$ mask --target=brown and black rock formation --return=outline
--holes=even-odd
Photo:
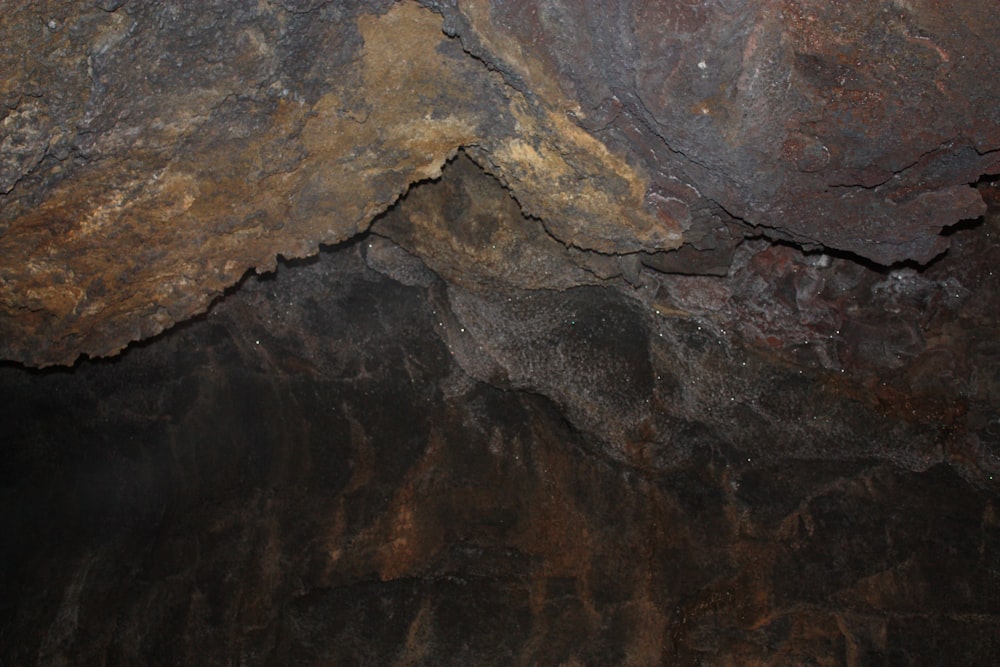
[[[0,13],[0,647],[0,665],[745,665],[994,664],[1000,662],[1000,278],[1000,16],[991,0],[840,2],[813,0],[477,1],[12,1]]]

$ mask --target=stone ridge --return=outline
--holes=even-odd
[[[54,110],[55,80],[30,81],[29,63],[16,65],[5,126],[14,126],[21,143],[5,152],[5,196],[0,241],[0,357],[31,365],[70,364],[81,354],[104,357],[202,311],[249,270],[273,271],[277,256],[300,258],[357,235],[414,183],[437,178],[444,163],[462,146],[475,146],[478,161],[503,180],[530,214],[549,220],[549,231],[563,242],[608,253],[666,250],[682,243],[679,223],[644,208],[648,177],[538,99],[529,100],[441,31],[441,17],[413,2],[401,2],[381,14],[323,6],[307,21],[276,7],[220,12],[199,5],[182,18],[166,2],[124,7],[110,15],[82,2],[46,27],[48,41],[21,45],[63,66],[90,71],[77,82],[75,103]],[[48,133],[51,148],[57,130],[75,125],[89,128],[69,139],[68,155],[37,155],[35,135]],[[39,18],[24,9],[13,18],[27,28]],[[29,97],[29,82],[37,87],[38,97]],[[73,33],[68,43],[57,42],[64,33]]]
[[[988,0],[965,0],[947,3],[919,2],[830,3],[822,0],[732,0],[693,3],[668,0],[612,4],[571,0],[493,2],[471,0],[444,4],[448,24],[470,48],[524,88],[554,100],[561,94],[575,119],[610,145],[623,146],[646,166],[656,181],[696,212],[689,225],[708,229],[742,220],[756,232],[808,246],[840,249],[884,265],[910,260],[926,263],[948,248],[941,229],[984,214],[984,204],[969,184],[1000,170],[1000,113],[996,104],[1000,83],[983,73],[997,71],[1000,17]]]
[[[360,234],[414,184],[434,178],[460,149],[511,191],[525,215],[540,220],[548,237],[586,258],[582,269],[593,274],[596,254],[607,255],[633,282],[641,266],[667,272],[723,275],[743,238],[761,235],[812,250],[833,249],[883,264],[932,261],[949,247],[948,226],[983,215],[985,206],[973,182],[1000,171],[1000,82],[983,74],[1000,69],[1000,18],[991,1],[826,3],[815,0],[730,0],[708,3],[485,2],[427,2],[133,3],[77,1],[41,7],[25,1],[5,4],[0,109],[0,358],[35,366],[72,363],[81,355],[108,356],[202,311],[249,271],[272,271],[278,257],[301,258]]]

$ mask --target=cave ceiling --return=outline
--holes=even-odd
[[[0,664],[416,664],[579,665],[1000,664],[1000,65],[1000,16],[994,0],[631,0],[619,2],[461,0],[11,1],[0,11]]]
[[[438,177],[451,159],[467,160],[505,187],[524,219],[506,230],[508,249],[520,246],[534,270],[500,269],[504,255],[453,270],[466,276],[492,265],[495,282],[526,288],[560,288],[621,276],[633,283],[641,270],[724,276],[744,239],[761,238],[849,255],[885,266],[929,262],[948,248],[950,226],[982,216],[986,204],[972,184],[1000,171],[1000,84],[990,73],[998,71],[1000,16],[987,0],[842,3],[795,0],[593,3],[559,2],[286,2],[109,2],[7,3],[4,8],[0,126],[0,357],[38,367],[109,355],[199,313],[249,271],[271,272],[279,258],[302,258],[363,233],[406,192]],[[462,242],[463,232],[424,218],[405,234],[413,247]]]

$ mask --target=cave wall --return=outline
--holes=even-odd
[[[950,254],[929,269],[888,271],[761,241],[741,247],[729,278],[640,273],[641,284],[603,280],[562,290],[496,286],[507,267],[559,265],[503,244],[532,220],[502,213],[510,197],[500,184],[461,157],[379,219],[367,236],[247,279],[205,314],[112,359],[80,361],[73,369],[0,367],[2,447],[0,657],[9,664],[629,664],[988,664],[1000,657],[1000,540],[998,285],[989,270],[1000,258],[1000,210],[952,236]],[[426,246],[409,222],[461,226],[466,234]],[[443,277],[486,247],[477,271],[451,283]]]
[[[87,361],[70,372],[0,369],[5,437],[0,529],[6,537],[0,615],[0,655],[8,664],[496,664],[918,664],[925,661],[987,664],[1000,656],[998,601],[1000,542],[997,489],[967,448],[947,447],[946,425],[843,390],[829,371],[778,364],[689,318],[661,317],[636,299],[606,287],[584,286],[559,293],[516,290],[489,301],[448,286],[413,259],[401,282],[377,271],[387,250],[373,237],[248,280],[206,316],[112,361]],[[506,371],[503,380],[481,381],[461,351],[462,342]],[[509,330],[483,333],[481,321]]]
[[[726,0],[603,3],[521,2],[8,2],[0,23],[0,277],[0,664],[991,664],[999,662],[1000,313],[1000,92],[996,78],[1000,16],[990,2]]]

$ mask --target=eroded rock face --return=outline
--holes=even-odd
[[[660,270],[723,275],[742,237],[761,232],[807,245],[843,250],[886,264],[908,259],[927,262],[948,246],[942,228],[983,213],[983,202],[969,184],[998,170],[1000,139],[995,83],[997,14],[986,0],[954,4],[883,2],[843,6],[814,2],[624,3],[613,8],[575,3],[385,2],[364,3],[61,3],[41,9],[18,1],[5,8],[0,168],[0,256],[0,356],[33,365],[67,364],[82,354],[105,356],[201,311],[248,270],[270,271],[278,256],[301,258],[359,233],[414,182],[434,177],[459,148],[508,187],[523,209],[560,243],[583,251],[625,255]]]
[[[984,74],[996,69],[997,50],[991,47],[1000,19],[987,1],[942,5],[932,2],[829,3],[816,0],[674,2],[670,0],[618,3],[612,9],[599,2],[477,2],[443,3],[449,26],[473,50],[549,100],[563,94],[568,112],[603,141],[637,156],[648,167],[655,186],[650,193],[665,212],[689,211],[685,227],[710,232],[720,216],[718,208],[743,221],[799,243],[842,249],[886,265],[910,258],[926,263],[947,245],[937,232],[956,221],[981,215],[983,204],[967,184],[1000,166],[1000,118],[995,101],[997,84],[984,81]]]
[[[545,218],[570,241],[605,252],[624,252],[680,245],[680,228],[674,219],[653,215],[644,202],[647,177],[564,117],[515,90],[441,32],[441,17],[413,2],[364,6],[327,3],[303,14],[272,3],[232,8],[227,4],[128,3],[111,13],[87,3],[66,6],[46,24],[27,2],[5,19],[11,44],[25,43],[32,56],[72,79],[65,86],[43,78],[34,66],[13,64],[5,96],[13,145],[4,178],[6,193],[0,250],[6,260],[3,278],[2,356],[37,365],[72,362],[79,354],[109,355],[201,310],[248,269],[271,270],[277,256],[302,257],[359,233],[413,182],[437,176],[443,163],[461,146],[477,146],[477,156],[517,192],[526,211]]]
[[[999,663],[1000,461],[1000,231],[997,13],[991,3],[750,1],[583,3],[577,2],[251,2],[14,2],[4,6],[0,126],[0,350],[0,536],[0,662],[7,664],[820,664]]]
[[[110,361],[87,361],[70,372],[0,368],[0,408],[5,429],[0,526],[6,538],[0,556],[0,659],[10,664],[496,664],[744,664],[930,662],[992,663],[1000,654],[1000,611],[994,591],[1000,579],[1000,519],[997,515],[997,377],[938,382],[909,356],[906,372],[883,372],[878,391],[859,390],[878,363],[896,364],[897,332],[874,326],[868,337],[877,359],[839,370],[781,362],[693,315],[667,312],[630,285],[499,292],[447,285],[416,258],[388,262],[391,241],[371,237],[246,282],[204,317]],[[805,257],[764,249],[748,261],[746,270],[807,274]],[[998,367],[995,330],[961,348],[979,370]],[[976,316],[969,304],[952,312],[951,322]],[[721,284],[739,302],[739,280]],[[859,275],[858,294],[874,276]]]

